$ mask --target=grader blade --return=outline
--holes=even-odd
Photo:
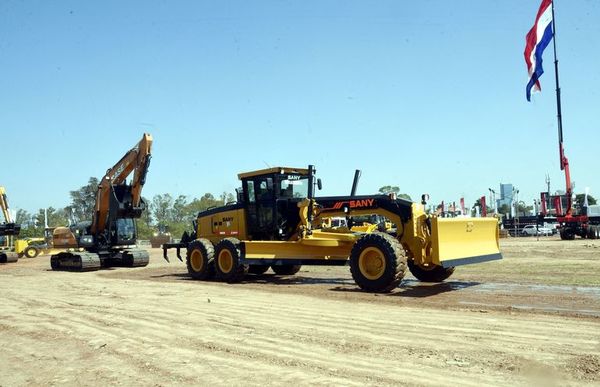
[[[431,219],[432,256],[433,262],[444,267],[449,267],[489,261],[502,259],[499,247],[499,241],[498,222],[496,218],[439,218],[435,217]]]

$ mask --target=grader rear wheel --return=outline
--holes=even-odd
[[[189,273],[193,279],[202,280],[207,280],[213,278],[215,274],[214,248],[211,242],[205,239],[199,239],[191,242],[187,249],[186,265]]]
[[[248,272],[249,274],[260,275],[264,274],[268,270],[270,266],[268,265],[250,265],[249,268]]]
[[[430,264],[432,265],[420,265],[416,264],[413,260],[408,260],[408,267],[413,276],[419,280],[423,282],[442,282],[451,276],[455,272],[455,267],[445,268],[441,266]]]
[[[241,263],[240,241],[235,238],[225,238],[215,245],[215,258],[216,262],[215,266],[217,278],[231,283],[241,281],[248,272],[249,266]]]
[[[293,275],[297,273],[301,268],[301,265],[271,265],[272,268],[276,275]]]
[[[400,244],[396,239],[389,235],[375,232],[377,233],[366,234],[357,241],[351,251],[350,256],[350,268],[353,279],[360,288],[367,291],[376,292],[389,292],[398,286],[405,274],[407,259],[404,250]]]

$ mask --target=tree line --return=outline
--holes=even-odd
[[[141,218],[137,220],[138,232],[138,239],[148,239],[155,233],[159,231],[168,232],[175,238],[179,238],[184,231],[191,229],[192,220],[196,218],[198,212],[205,210],[211,207],[220,206],[235,200],[235,196],[231,193],[224,192],[217,196],[207,192],[199,198],[190,198],[184,195],[173,197],[170,193],[158,194],[150,199],[143,197],[146,207]],[[74,191],[70,191],[70,204],[63,208],[49,207],[45,209],[40,209],[34,213],[21,209],[17,210],[15,220],[22,226],[20,237],[43,237],[46,226],[51,227],[65,226],[82,221],[88,221],[93,219],[95,200],[99,182],[97,178],[91,177],[87,184]]]
[[[141,218],[137,220],[138,239],[148,239],[158,232],[170,232],[174,238],[179,238],[183,232],[192,228],[192,221],[196,219],[198,212],[235,201],[236,197],[232,193],[224,192],[217,196],[207,192],[199,198],[190,198],[184,195],[175,197],[168,193],[158,194],[150,199],[142,197],[146,205],[146,210],[142,212]],[[48,207],[33,213],[20,209],[16,213],[16,222],[22,225],[20,237],[43,237],[46,226],[51,227],[66,226],[83,221],[89,221],[93,218],[95,201],[99,183],[97,178],[91,177],[87,184],[76,190],[70,191],[70,204],[63,208]],[[400,193],[400,187],[387,185],[380,188],[378,193],[387,194],[393,192],[402,198],[411,200],[410,196]]]

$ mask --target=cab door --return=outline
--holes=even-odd
[[[244,181],[248,214],[247,222],[248,228],[248,233],[251,239],[258,240],[272,240],[275,236],[275,198],[274,194],[273,177],[255,177]]]

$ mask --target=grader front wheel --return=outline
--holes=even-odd
[[[451,276],[455,272],[455,267],[444,268],[444,267],[432,264],[428,265],[420,265],[416,264],[413,260],[408,260],[408,267],[413,276],[419,280],[423,282],[442,282]]]
[[[251,274],[257,275],[261,275],[267,272],[270,267],[269,265],[250,265],[249,268],[248,273]]]
[[[280,275],[293,275],[297,273],[301,269],[301,265],[272,265],[271,267],[275,274]]]
[[[376,292],[389,292],[398,286],[405,274],[407,260],[404,250],[398,241],[390,235],[379,233],[371,233],[365,235],[358,240],[353,247],[350,254],[350,268],[353,279],[360,288],[367,291]]]

